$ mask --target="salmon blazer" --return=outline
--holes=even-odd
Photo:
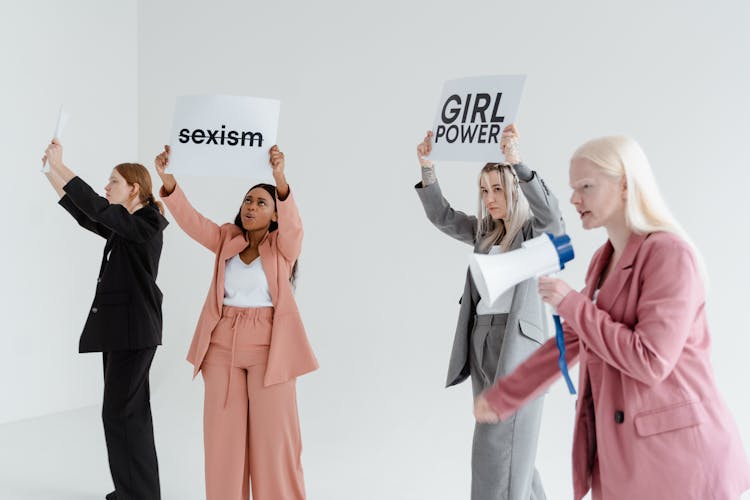
[[[264,381],[265,386],[281,383],[317,369],[318,365],[308,340],[289,281],[292,268],[300,253],[303,234],[302,223],[291,191],[285,200],[276,200],[279,229],[267,234],[261,242],[259,248],[261,263],[267,279],[274,308],[274,313],[271,341]],[[199,371],[210,344],[211,334],[221,318],[223,305],[225,272],[227,260],[239,254],[248,244],[241,229],[231,222],[220,226],[203,216],[191,206],[179,184],[169,196],[161,196],[179,226],[193,239],[215,254],[214,271],[209,291],[202,309],[187,357],[194,367],[194,377]]]
[[[665,231],[631,236],[619,261],[601,286],[596,302],[592,300],[602,274],[614,251],[609,241],[594,254],[582,292],[570,292],[556,308],[564,321],[566,356],[570,364],[580,360],[579,385],[572,455],[574,499],[581,499],[590,488],[594,461],[598,457],[602,495],[606,500],[735,500],[750,487],[750,469],[735,422],[716,387],[710,360],[710,338],[705,309],[705,289],[692,252],[685,241]],[[492,407],[505,419],[559,377],[555,339],[551,339],[508,376],[500,379],[486,395]]]

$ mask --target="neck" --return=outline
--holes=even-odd
[[[123,206],[127,209],[130,214],[131,214],[138,210],[144,206],[144,204],[139,201],[134,201]]]
[[[267,228],[265,229],[250,231],[246,231],[246,238],[251,247],[258,247],[263,238],[267,234],[268,230]]]
[[[623,252],[630,236],[631,236],[632,232],[627,226],[623,217],[623,219],[606,226],[608,237],[614,249],[614,254],[619,257]]]

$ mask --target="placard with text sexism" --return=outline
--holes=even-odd
[[[280,100],[235,96],[182,96],[177,98],[170,141],[171,151],[169,165],[167,171],[171,173],[201,176],[227,176],[266,180],[272,179],[272,172],[269,162],[269,149],[276,144],[280,106]]]
[[[449,80],[444,85],[433,128],[433,146],[429,159],[434,160],[451,160],[493,162],[504,161],[500,148],[500,142],[503,128],[514,122],[519,106],[526,75],[496,75]]]

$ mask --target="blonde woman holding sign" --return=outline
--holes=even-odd
[[[513,124],[504,129],[500,145],[508,163],[488,163],[482,168],[479,178],[479,216],[471,216],[453,209],[443,196],[436,178],[433,163],[426,158],[432,147],[432,131],[416,148],[422,172],[422,182],[415,186],[428,218],[441,231],[483,253],[498,253],[520,248],[522,243],[545,232],[563,233],[563,223],[556,199],[535,171],[521,163],[518,148],[518,132]],[[481,299],[468,270],[466,279],[448,372],[447,386],[455,385],[470,377],[475,396],[492,385],[496,379],[510,372],[544,342],[544,309],[533,279],[521,282],[490,305]],[[541,500],[546,498],[539,475],[534,466],[543,400],[539,397],[504,423],[476,423],[472,451],[471,500]]]
[[[742,492],[750,489],[750,468],[736,424],[715,384],[710,358],[710,338],[705,309],[705,289],[702,263],[690,240],[670,212],[660,194],[646,155],[636,142],[626,137],[605,137],[584,143],[573,155],[570,165],[571,202],[578,211],[584,229],[606,228],[609,240],[593,255],[583,289],[579,294],[562,280],[548,277],[539,279],[539,294],[563,317],[567,362],[580,364],[572,458],[574,500],[582,499],[591,488],[593,500],[738,500]],[[552,338],[514,371],[508,373],[476,399],[475,412],[478,422],[509,421],[559,377],[557,344]]]
[[[296,378],[317,368],[295,301],[291,284],[301,249],[303,230],[292,193],[286,180],[284,154],[275,146],[270,149],[270,160],[276,185],[259,184],[246,191],[234,223],[217,224],[207,219],[192,207],[173,175],[164,172],[169,160],[169,145],[156,158],[156,168],[163,182],[161,196],[180,227],[192,238],[215,254],[213,276],[187,358],[194,366],[194,374],[201,372],[205,387],[204,410],[205,467],[207,500],[248,500],[251,482],[253,500],[303,500],[305,496],[301,459],[301,444],[296,397]]]

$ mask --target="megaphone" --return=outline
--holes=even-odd
[[[568,235],[555,236],[550,233],[546,233],[535,238],[525,241],[520,249],[500,254],[494,254],[490,255],[473,253],[470,258],[469,268],[476,286],[482,298],[489,304],[493,304],[498,297],[507,290],[526,279],[561,271],[566,263],[574,258],[574,251]]]
[[[505,291],[526,279],[556,272],[564,269],[564,264],[574,258],[574,251],[568,235],[564,234],[556,237],[548,232],[544,235],[525,241],[520,249],[500,254],[486,255],[488,254],[471,254],[469,267],[476,286],[483,300],[491,304]],[[571,394],[576,394],[575,388],[569,374],[565,355],[566,351],[563,330],[560,318],[556,313],[553,317],[556,331],[555,337],[559,353],[558,365]]]

